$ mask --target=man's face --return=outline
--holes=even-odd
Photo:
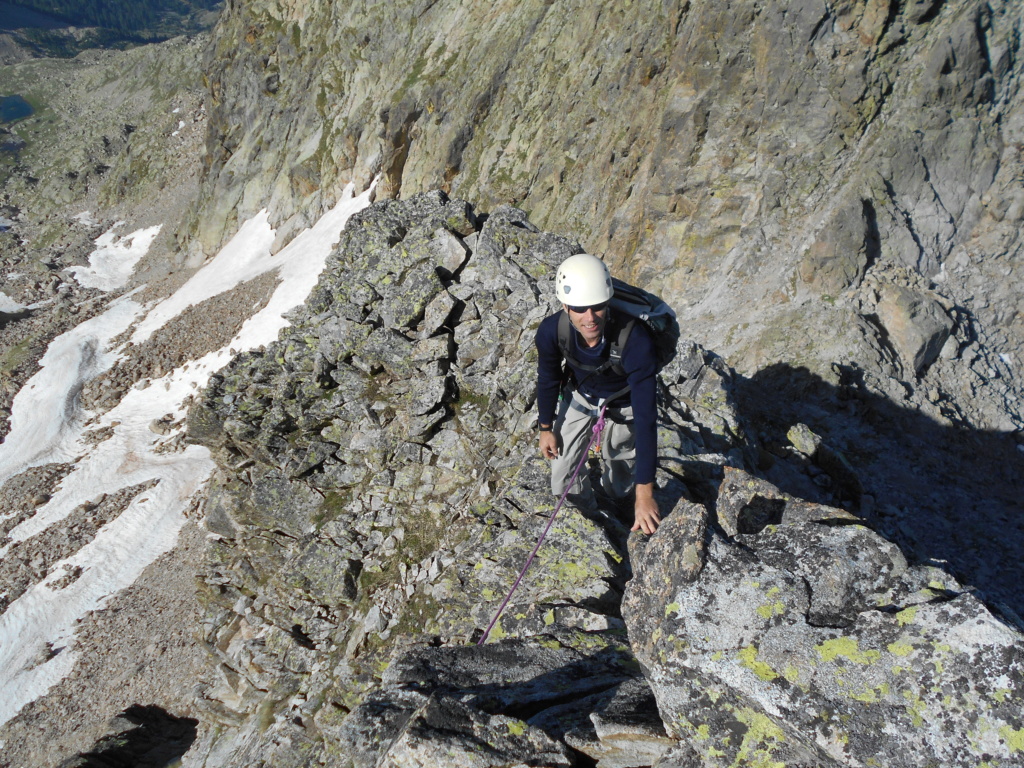
[[[564,306],[572,324],[580,334],[587,345],[591,347],[596,346],[602,339],[608,315],[607,303],[586,307]]]

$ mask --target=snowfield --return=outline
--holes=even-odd
[[[189,445],[184,451],[158,452],[157,447],[175,438],[182,428],[161,436],[150,430],[150,423],[171,414],[173,422],[185,417],[183,401],[232,359],[229,350],[246,351],[271,342],[288,323],[283,315],[306,299],[349,217],[369,204],[373,188],[354,198],[351,185],[339,204],[277,254],[270,254],[275,235],[265,211],[244,224],[230,242],[173,295],[149,307],[138,304],[130,294],[112,300],[106,311],[53,340],[40,363],[41,369],[19,392],[12,405],[11,431],[0,448],[0,484],[31,467],[57,462],[77,463],[49,500],[9,533],[12,542],[20,542],[60,525],[75,508],[100,496],[148,481],[158,484],[137,496],[119,516],[100,529],[93,540],[70,557],[53,565],[47,576],[12,603],[0,617],[0,725],[69,674],[84,649],[75,644],[75,624],[89,612],[102,607],[114,595],[132,584],[149,564],[174,547],[189,510],[214,468],[207,449]],[[81,408],[80,395],[84,383],[109,369],[122,357],[123,348],[111,349],[112,339],[132,330],[131,343],[139,344],[187,308],[273,270],[281,280],[268,304],[245,322],[237,336],[223,348],[183,365],[145,388],[129,388],[119,404],[98,418]],[[124,284],[160,229],[155,227],[117,239],[112,230],[99,238],[89,267],[78,268],[76,277],[82,284],[112,291]],[[93,446],[82,438],[86,430],[112,429],[111,437]],[[61,588],[53,585],[66,574],[65,565],[82,569],[80,577]]]

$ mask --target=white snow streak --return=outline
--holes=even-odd
[[[28,380],[12,402],[11,428],[4,442],[0,446],[0,484],[31,467],[56,462],[71,461],[83,451],[77,445],[86,417],[80,409],[79,398],[83,383],[110,368],[117,356],[105,350],[111,339],[128,328],[142,308],[128,296],[113,301],[106,312],[83,323],[53,340],[39,363],[41,370]]]
[[[94,218],[90,211],[84,211],[72,217],[72,219],[76,221],[80,224],[87,227],[92,227],[96,226],[98,222]]]
[[[181,367],[142,390],[132,389],[95,426],[113,427],[113,436],[91,448],[81,438],[86,419],[77,398],[83,383],[113,365],[117,355],[106,350],[111,339],[126,329],[144,309],[127,297],[114,301],[106,313],[55,339],[43,359],[43,368],[14,399],[11,434],[0,447],[0,483],[29,467],[85,455],[46,505],[10,533],[12,541],[22,541],[65,519],[75,507],[101,494],[155,479],[158,485],[139,495],[119,517],[102,528],[93,541],[67,560],[54,564],[48,577],[14,601],[0,618],[0,725],[71,672],[80,651],[73,641],[75,623],[90,611],[100,608],[117,592],[131,585],[148,565],[174,546],[189,505],[214,468],[206,449],[191,445],[184,452],[160,454],[152,450],[168,437],[152,434],[148,424],[166,414],[185,415],[180,402],[230,360],[228,346],[243,351],[274,341],[287,322],[282,315],[302,302],[316,283],[328,255],[350,215],[368,205],[372,188],[358,197],[345,199],[276,255],[269,254],[274,235],[265,211],[246,223],[220,253],[175,294],[151,309],[136,329],[133,339],[137,344],[188,307],[275,268],[282,281],[266,307],[247,321],[227,347]],[[63,589],[53,589],[46,583],[62,577],[65,564],[82,567],[82,576]],[[35,667],[48,646],[59,653]]]

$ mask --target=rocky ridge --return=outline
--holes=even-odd
[[[360,742],[367,756],[385,746],[364,733],[374,703],[359,704],[363,692],[377,688],[395,650],[414,644],[464,647],[490,619],[552,511],[544,467],[535,454],[532,405],[533,331],[551,310],[550,283],[556,263],[581,249],[577,243],[538,231],[518,209],[502,208],[479,220],[468,204],[434,193],[404,202],[382,202],[353,217],[315,292],[278,343],[257,354],[240,356],[189,413],[189,439],[213,449],[222,473],[211,493],[205,526],[217,537],[206,582],[204,636],[220,658],[216,679],[205,693],[214,716],[243,727],[234,760],[266,759],[267,738],[251,731],[252,715],[274,716],[273,740],[298,739],[321,754],[347,754]],[[528,639],[521,654],[537,652],[540,667],[581,666],[566,682],[585,676],[583,660],[598,652],[610,667],[599,680],[572,682],[587,697],[638,677],[617,610],[628,569],[622,555],[626,529],[615,518],[588,518],[574,512],[560,516],[540,557],[491,637]],[[666,437],[665,452],[679,464],[709,466],[738,449],[739,424],[727,401],[722,364],[693,346],[665,376],[676,426]],[[559,700],[563,695],[541,690],[532,708],[538,718]],[[678,479],[665,475],[664,504],[687,491]],[[532,731],[515,749],[528,751],[551,740]],[[561,652],[546,651],[537,634],[556,636]],[[489,661],[491,675],[509,675],[508,666]],[[690,408],[706,416],[698,425]]]
[[[800,499],[748,473],[766,460],[740,408],[739,380],[716,356],[685,340],[662,376],[659,502],[670,515],[656,536],[629,535],[612,508],[561,514],[529,574],[485,646],[475,645],[553,509],[544,464],[535,456],[532,331],[551,310],[553,268],[580,244],[537,230],[520,210],[503,206],[485,217],[463,202],[434,193],[379,203],[352,218],[314,293],[276,344],[233,361],[189,413],[188,439],[210,447],[221,469],[207,505],[206,526],[214,536],[202,591],[204,637],[217,662],[202,696],[207,717],[223,727],[189,753],[201,765],[314,762],[360,766],[457,765],[724,765],[751,758],[850,766],[880,752],[907,754],[903,765],[1013,764],[1022,640],[946,573],[911,563],[855,515],[863,490],[852,466],[805,427],[793,432],[792,447],[820,457],[812,499]],[[870,712],[891,713],[903,711],[898,728],[879,728]]]

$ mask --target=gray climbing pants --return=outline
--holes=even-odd
[[[551,463],[551,486],[553,495],[560,497],[567,487],[593,436],[592,429],[597,420],[599,409],[591,404],[581,395],[574,391],[570,397],[567,390],[560,403],[553,431],[560,437],[560,453]],[[600,461],[601,467],[600,485],[603,492],[614,500],[629,497],[634,488],[635,444],[631,405],[624,408],[609,408],[606,412],[604,430],[601,437]],[[595,500],[587,467],[585,463],[569,490],[568,500],[579,506],[591,506]]]

